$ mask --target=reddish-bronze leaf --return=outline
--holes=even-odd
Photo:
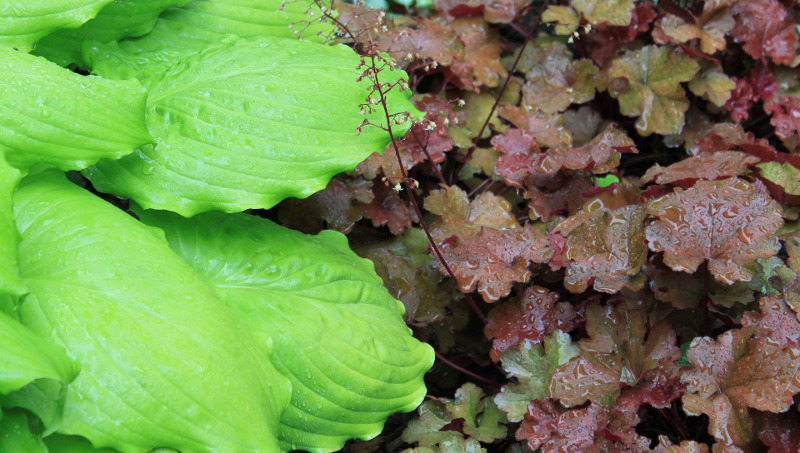
[[[530,200],[529,205],[533,218],[538,217],[547,220],[556,215],[570,215],[580,210],[585,201],[583,194],[594,187],[591,176],[584,172],[571,172],[567,171],[551,175],[542,175],[529,178],[524,196]]]
[[[736,20],[736,24],[732,31],[732,38],[744,43],[743,50],[755,59],[765,61],[768,56],[775,64],[788,65],[794,60],[796,53],[797,34],[794,21],[792,17],[778,0],[751,0],[737,2],[732,11]]]
[[[540,150],[533,134],[528,131],[512,128],[506,134],[493,137],[491,142],[495,150],[502,154],[497,158],[494,170],[495,174],[504,178],[507,184],[513,187],[524,188],[524,183],[532,172],[539,159]]]
[[[404,168],[406,172],[418,164],[430,159],[434,165],[445,160],[445,153],[453,148],[453,142],[448,134],[445,122],[446,117],[434,114],[428,114],[423,122],[413,124],[411,128],[403,137],[396,140]],[[373,179],[382,174],[393,183],[399,180],[403,176],[394,146],[390,143],[382,154],[373,153],[355,169],[367,179]]]
[[[731,117],[734,121],[740,122],[748,118],[750,109],[755,102],[762,101],[768,101],[772,99],[773,94],[778,88],[777,80],[771,71],[765,65],[758,65],[749,71],[745,77],[741,78],[732,77],[736,85],[731,94],[731,96],[723,107],[731,113]]]
[[[786,140],[800,133],[800,97],[784,95],[779,95],[776,103],[772,101],[765,103],[764,107],[765,111],[772,114],[771,123],[776,129],[775,133],[781,140]]]
[[[478,92],[481,85],[492,88],[498,86],[501,80],[507,78],[508,74],[500,60],[500,36],[496,29],[490,28],[488,23],[479,17],[464,17],[456,19],[449,23],[449,27],[456,32],[459,38],[464,44],[464,52],[463,57],[458,58],[451,65],[450,69],[454,75],[458,77],[466,88]]]
[[[417,23],[415,29],[403,26],[393,28],[389,32],[380,34],[380,48],[392,56],[393,60],[405,66],[415,61],[421,61],[427,63],[435,63],[445,66],[451,65],[454,61],[463,59],[465,52],[465,47],[463,41],[459,40],[456,31],[451,28],[447,22],[437,18],[422,18]]]
[[[754,328],[750,327],[726,332],[715,341],[707,337],[695,338],[686,356],[693,366],[683,369],[681,381],[687,385],[687,393],[683,397],[684,411],[691,415],[707,414],[710,420],[709,433],[722,442],[727,444],[746,445],[752,438],[752,421],[746,409],[752,408],[764,411],[781,412],[789,409],[793,402],[793,396],[800,391],[800,350],[795,348],[783,348],[776,342],[768,338],[752,336]]]
[[[437,11],[446,12],[452,15],[464,15],[462,14],[456,14],[462,9],[468,8],[474,10],[478,14],[482,13],[487,22],[493,23],[506,24],[512,21],[517,15],[521,9],[528,5],[528,0],[433,0],[434,7]]]
[[[720,151],[722,152],[706,153],[684,159],[667,167],[662,167],[656,164],[648,170],[642,178],[642,182],[655,182],[659,184],[675,184],[690,187],[698,180],[716,180],[745,174],[749,168],[760,162],[759,158],[737,151]]]
[[[557,147],[562,147],[571,148],[572,140],[572,136],[568,129],[564,126],[564,120],[562,116],[558,115],[546,115],[538,114],[533,111],[526,111],[522,108],[513,106],[506,104],[501,104],[499,111],[499,115],[513,124],[515,127],[532,133],[537,142],[540,146],[552,148]]]
[[[730,284],[736,281],[749,281],[753,276],[753,271],[748,268],[756,259],[773,256],[780,249],[776,233],[783,223],[782,211],[779,205],[767,195],[760,184],[752,185],[736,177],[721,181],[698,181],[695,186],[684,191],[680,189],[650,202],[646,212],[656,217],[656,221],[647,226],[646,233],[650,249],[656,252],[664,252],[664,262],[675,271],[694,272],[703,261],[708,261],[708,268],[717,280]]]
[[[543,158],[538,166],[537,171],[544,174],[552,174],[564,168],[575,170],[589,171],[596,174],[608,173],[619,165],[621,153],[638,153],[634,143],[625,133],[613,125],[609,125],[603,132],[595,137],[588,143],[578,148],[566,149],[558,147],[550,149],[547,154],[542,155]]]
[[[560,367],[551,380],[549,391],[551,397],[559,399],[565,406],[570,407],[582,404],[587,401],[607,407],[613,407],[622,387],[636,385],[646,372],[658,366],[662,360],[669,362],[677,360],[681,356],[680,349],[675,346],[675,334],[670,325],[665,321],[658,323],[647,332],[643,310],[626,310],[592,304],[586,308],[586,328],[589,338],[580,341],[581,354]]]
[[[743,326],[757,326],[757,335],[775,340],[783,348],[800,348],[800,322],[798,318],[798,314],[793,311],[786,302],[784,294],[779,293],[764,297],[759,301],[761,312],[748,312],[741,320]]]
[[[591,405],[585,408],[575,409],[565,411],[558,409],[550,399],[533,400],[529,405],[528,412],[516,434],[516,440],[527,440],[529,448],[533,451],[541,448],[541,453],[551,453],[573,451],[585,451],[594,444],[595,432],[607,425],[610,417],[609,411],[597,405]]]
[[[279,206],[279,218],[284,225],[294,228],[309,234],[315,234],[325,228],[334,229],[343,233],[349,233],[364,214],[364,205],[371,202],[374,198],[371,188],[373,183],[363,180],[344,181],[337,179],[332,179],[324,190],[317,192],[305,199],[288,199]]]
[[[399,196],[397,191],[387,185],[376,182],[372,187],[374,197],[372,201],[364,207],[363,212],[364,217],[372,220],[372,224],[376,227],[386,225],[390,230],[393,235],[400,235],[407,229],[412,227],[413,222],[419,222],[416,212],[410,209],[407,203]]]
[[[566,302],[558,302],[558,294],[538,286],[533,286],[526,289],[524,293],[505,302],[491,311],[488,316],[488,322],[484,330],[486,337],[493,340],[493,347],[490,353],[493,361],[498,361],[502,352],[510,348],[516,347],[525,340],[529,340],[535,343],[540,343],[545,336],[549,335],[556,329],[566,332],[571,330],[576,315],[573,306]]]
[[[602,67],[608,59],[614,56],[621,47],[626,47],[623,45],[633,42],[639,32],[646,32],[649,28],[651,22],[657,17],[657,13],[653,8],[653,4],[649,1],[641,1],[635,3],[635,5],[629,26],[615,26],[607,24],[602,24],[598,26],[593,26],[590,32],[583,39],[590,50],[591,57],[595,63]]]
[[[787,411],[786,413],[780,414],[767,413],[762,416],[762,427],[758,432],[758,437],[766,446],[770,447],[767,453],[796,453],[800,444],[800,416],[797,411]]]
[[[645,283],[640,271],[647,257],[647,251],[643,221],[646,216],[644,209],[637,205],[632,205],[613,210],[602,208],[589,212],[583,211],[559,224],[555,231],[567,238],[564,260],[567,264],[564,286],[573,293],[584,292],[590,283],[598,291],[610,293],[618,292],[622,287],[638,289]]]
[[[486,302],[494,302],[510,293],[514,282],[526,283],[530,278],[532,273],[528,268],[529,263],[545,263],[551,258],[552,252],[548,247],[548,237],[542,231],[527,225],[521,228],[502,230],[484,227],[478,234],[459,235],[456,240],[446,240],[439,246],[443,256],[455,275],[460,289],[465,292],[478,291]],[[439,269],[444,272],[443,266]]]
[[[487,302],[493,302],[509,294],[514,282],[527,282],[530,278],[529,262],[546,263],[551,257],[553,252],[549,249],[547,234],[529,225],[521,227],[510,213],[511,205],[504,199],[488,192],[480,195],[471,203],[463,190],[453,186],[431,192],[425,202],[425,207],[428,211],[442,216],[431,225],[431,234],[439,246],[445,260],[455,275],[460,289],[465,292],[477,290]],[[440,264],[440,271],[447,276],[447,270]]]

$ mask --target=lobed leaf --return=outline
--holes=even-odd
[[[67,181],[61,173],[45,172],[24,180],[13,201],[20,236],[20,273],[31,291],[20,302],[19,319],[43,341],[50,341],[66,349],[68,355],[79,363],[83,370],[67,389],[62,420],[46,428],[64,433],[85,435],[96,447],[111,447],[124,451],[147,451],[161,446],[188,452],[229,451],[278,452],[279,416],[288,403],[290,384],[269,362],[270,336],[254,336],[193,270],[170,250],[163,238],[128,215]]]
[[[255,208],[268,209],[287,197],[304,198],[323,188],[335,174],[351,170],[372,152],[383,150],[389,140],[388,134],[376,127],[366,127],[359,136],[357,129],[364,119],[358,107],[371,95],[368,81],[357,82],[359,57],[347,46],[328,47],[313,43],[271,38],[242,39],[211,48],[186,58],[150,82],[147,110],[147,125],[157,143],[121,160],[100,162],[85,173],[98,190],[130,198],[146,208],[167,209],[188,216],[210,210],[234,212]],[[415,112],[406,94],[394,89],[386,97],[390,113]],[[402,75],[402,71],[381,71],[381,83],[395,83]],[[375,124],[386,124],[381,110],[367,116]],[[393,127],[396,135],[402,135],[411,124]],[[323,89],[334,86],[336,90]]]
[[[793,18],[778,0],[752,0],[744,2],[737,2],[732,11],[737,22],[731,33],[732,37],[743,44],[744,51],[754,59],[766,62],[768,56],[775,64],[790,65],[794,59],[796,54],[795,49],[798,37]]]
[[[719,151],[711,153],[703,153],[699,155],[689,157],[666,167],[662,167],[657,163],[642,176],[642,182],[655,182],[659,184],[671,184],[691,186],[698,180],[715,180],[744,175],[750,167],[761,161],[756,157],[737,151]]]
[[[543,338],[544,350],[541,345],[526,339],[517,348],[504,351],[501,356],[502,365],[508,376],[518,380],[502,387],[501,392],[493,398],[497,406],[507,414],[510,421],[515,422],[521,421],[526,413],[529,403],[533,400],[542,399],[548,397],[548,387],[557,368],[580,354],[580,350],[577,345],[571,343],[569,335],[560,330],[553,330],[552,334]]]
[[[429,346],[414,339],[403,321],[403,305],[388,294],[370,261],[359,258],[350,250],[344,235],[326,230],[316,236],[307,236],[254,216],[208,213],[188,219],[167,212],[142,212],[142,220],[164,230],[171,247],[205,279],[232,311],[260,337],[272,338],[271,363],[293,384],[291,401],[280,417],[279,442],[282,450],[336,451],[351,437],[368,439],[380,434],[386,416],[398,411],[410,411],[417,407],[427,392],[421,378],[433,363],[433,351]]]
[[[656,133],[664,135],[681,133],[684,122],[684,114],[688,109],[689,103],[679,83],[691,80],[699,69],[699,65],[690,57],[682,53],[678,53],[666,46],[646,46],[640,50],[630,51],[612,61],[608,73],[611,77],[622,78],[628,80],[628,86],[620,92],[611,92],[612,96],[619,98],[621,112],[626,116],[639,116],[635,124],[637,130],[642,136]]]
[[[650,202],[646,212],[656,217],[656,221],[647,226],[646,232],[649,248],[656,252],[664,252],[664,262],[675,271],[694,272],[702,262],[708,261],[709,270],[717,280],[730,284],[736,281],[749,281],[753,276],[753,271],[748,268],[756,259],[773,256],[778,251],[779,243],[775,234],[783,223],[780,206],[760,189],[738,178],[731,178],[721,181],[700,181],[693,187],[684,191],[679,190]]]
[[[79,75],[41,58],[0,47],[0,56],[7,66],[0,75],[0,91],[4,94],[0,98],[0,151],[11,165],[25,170],[34,166],[54,166],[64,170],[77,170],[85,168],[101,159],[117,159],[152,141],[144,121],[146,91],[137,83],[115,81]]]

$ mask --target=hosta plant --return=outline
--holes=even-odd
[[[316,34],[332,31],[306,14],[321,13],[303,2],[284,6],[274,1],[178,0],[59,0],[0,4],[0,58],[5,69],[0,77],[0,341],[0,451],[53,452],[146,452],[156,449],[196,452],[334,451],[348,439],[375,437],[391,413],[416,409],[427,391],[421,379],[433,362],[432,348],[412,337],[403,320],[404,306],[387,292],[372,263],[353,254],[344,235],[332,231],[309,236],[241,211],[270,208],[286,197],[306,197],[390,142],[389,127],[401,135],[417,112],[406,93],[382,88],[396,85],[405,74],[381,63],[366,78],[358,67],[362,60],[350,47],[324,45]],[[294,39],[288,27],[295,22],[307,26],[305,40]],[[364,108],[378,90],[387,111]]]

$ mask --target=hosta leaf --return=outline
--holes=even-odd
[[[22,406],[34,411],[44,419],[53,421],[60,411],[59,402],[63,396],[64,387],[76,377],[80,369],[77,363],[68,357],[63,349],[38,336],[5,313],[0,312],[0,348],[3,352],[0,356],[0,404],[5,407]],[[7,449],[1,451],[13,451]]]
[[[0,294],[20,295],[27,291],[25,286],[20,279],[17,260],[18,236],[13,215],[12,202],[12,196],[20,177],[20,171],[8,164],[0,152],[0,254],[3,258],[0,262]]]
[[[63,170],[76,170],[84,168],[103,158],[117,159],[132,152],[138,147],[151,141],[144,122],[145,90],[136,83],[114,81],[79,75],[41,58],[0,47],[0,57],[5,65],[0,77],[0,150],[11,165],[25,169],[38,164],[57,167]]]
[[[359,58],[351,49],[283,39],[260,38],[238,40],[231,44],[216,46],[182,60],[150,83],[147,110],[147,125],[157,144],[118,161],[103,161],[85,172],[99,190],[133,199],[146,208],[169,209],[186,216],[209,210],[232,212],[253,208],[270,208],[286,197],[303,198],[323,188],[335,174],[352,169],[372,152],[383,150],[389,140],[388,134],[376,127],[366,127],[360,135],[355,131],[364,120],[358,108],[370,94],[367,79],[357,83]],[[387,94],[390,112],[416,111],[408,100],[408,95],[396,89]],[[402,71],[380,72],[383,84],[397,81]],[[381,110],[368,116],[375,124],[381,124]],[[395,126],[395,137],[403,134],[408,126]]]
[[[680,83],[690,81],[699,69],[699,65],[690,57],[682,53],[678,53],[666,46],[646,46],[640,50],[630,51],[612,61],[611,66],[608,72],[611,77],[628,79],[628,86],[619,93],[610,93],[619,99],[621,112],[626,116],[639,116],[635,124],[637,131],[643,135],[649,135],[655,132],[663,135],[680,133],[684,123],[684,113],[688,110],[689,102]]]
[[[0,44],[10,47],[14,47],[24,51],[29,51],[38,40],[53,31],[62,28],[75,28],[92,18],[107,4],[114,0],[27,0],[23,1],[3,1],[0,5]]]
[[[83,367],[80,374],[67,389],[61,422],[48,428],[67,434],[82,434],[98,447],[108,446],[125,451],[146,451],[158,447],[170,447],[186,452],[215,451],[279,452],[277,440],[279,414],[288,402],[291,384],[270,365],[268,354],[271,339],[264,335],[253,335],[204,282],[153,230],[66,180],[62,174],[46,172],[24,180],[15,197],[15,210],[20,236],[20,270],[30,290],[19,306],[20,321],[40,336],[61,346]]]
[[[531,400],[547,398],[550,381],[557,368],[577,356],[580,352],[579,347],[571,342],[569,335],[559,330],[555,330],[552,334],[544,338],[544,350],[541,344],[535,344],[529,340],[523,341],[519,348],[506,350],[501,356],[502,366],[509,376],[517,379],[517,383],[511,383],[504,386],[499,394],[493,399],[500,409],[506,412],[510,421],[517,422],[523,419]]]
[[[281,417],[280,441],[284,449],[305,449],[313,451],[334,451],[351,437],[371,438],[380,433],[385,418],[393,412],[414,410],[427,392],[421,378],[432,364],[433,356],[431,348],[413,338],[403,321],[403,305],[388,294],[370,261],[359,258],[349,250],[346,238],[337,232],[325,231],[316,236],[308,236],[254,216],[207,213],[188,220],[170,213],[144,212],[141,218],[164,229],[172,248],[205,277],[231,309],[255,331],[272,337],[274,342],[273,363],[293,384],[292,401]]]
[[[731,178],[721,181],[698,181],[696,185],[684,191],[679,189],[651,202],[647,209],[650,215],[657,217],[656,221],[647,226],[646,233],[649,248],[653,251],[664,252],[664,262],[674,270],[693,273],[703,261],[709,261],[708,268],[717,280],[730,284],[736,281],[749,281],[753,276],[753,272],[749,267],[757,258],[768,258],[778,252],[779,244],[776,232],[783,224],[780,206],[759,188],[737,178]]]
[[[23,411],[14,411],[0,414],[0,451],[7,452],[47,453],[48,449],[44,445],[39,436],[33,433],[29,427],[27,416]]]
[[[280,0],[195,0],[183,6],[170,8],[163,12],[151,33],[140,38],[123,40],[118,43],[103,39],[99,39],[83,48],[83,58],[95,74],[117,79],[137,78],[141,80],[168,69],[176,60],[200,51],[211,45],[223,43],[239,37],[246,38],[264,36],[280,38],[295,38],[296,34],[291,30],[302,31],[302,39],[319,42],[334,29],[331,25],[319,22],[320,12],[306,0],[284,2]]]
[[[64,66],[70,63],[77,63],[81,66],[81,44],[85,41],[93,41],[104,43],[118,40],[122,38],[141,36],[151,31],[162,11],[171,6],[178,6],[186,3],[190,0],[114,0],[99,12],[97,16],[75,29],[65,29],[59,30],[38,42],[35,50],[36,54],[44,56]]]

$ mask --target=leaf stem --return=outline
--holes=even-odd
[[[485,378],[466,369],[445,358],[442,354],[437,351],[435,351],[436,358],[449,366],[454,369],[475,379],[497,388],[502,388],[502,385],[496,382],[489,379]]]

